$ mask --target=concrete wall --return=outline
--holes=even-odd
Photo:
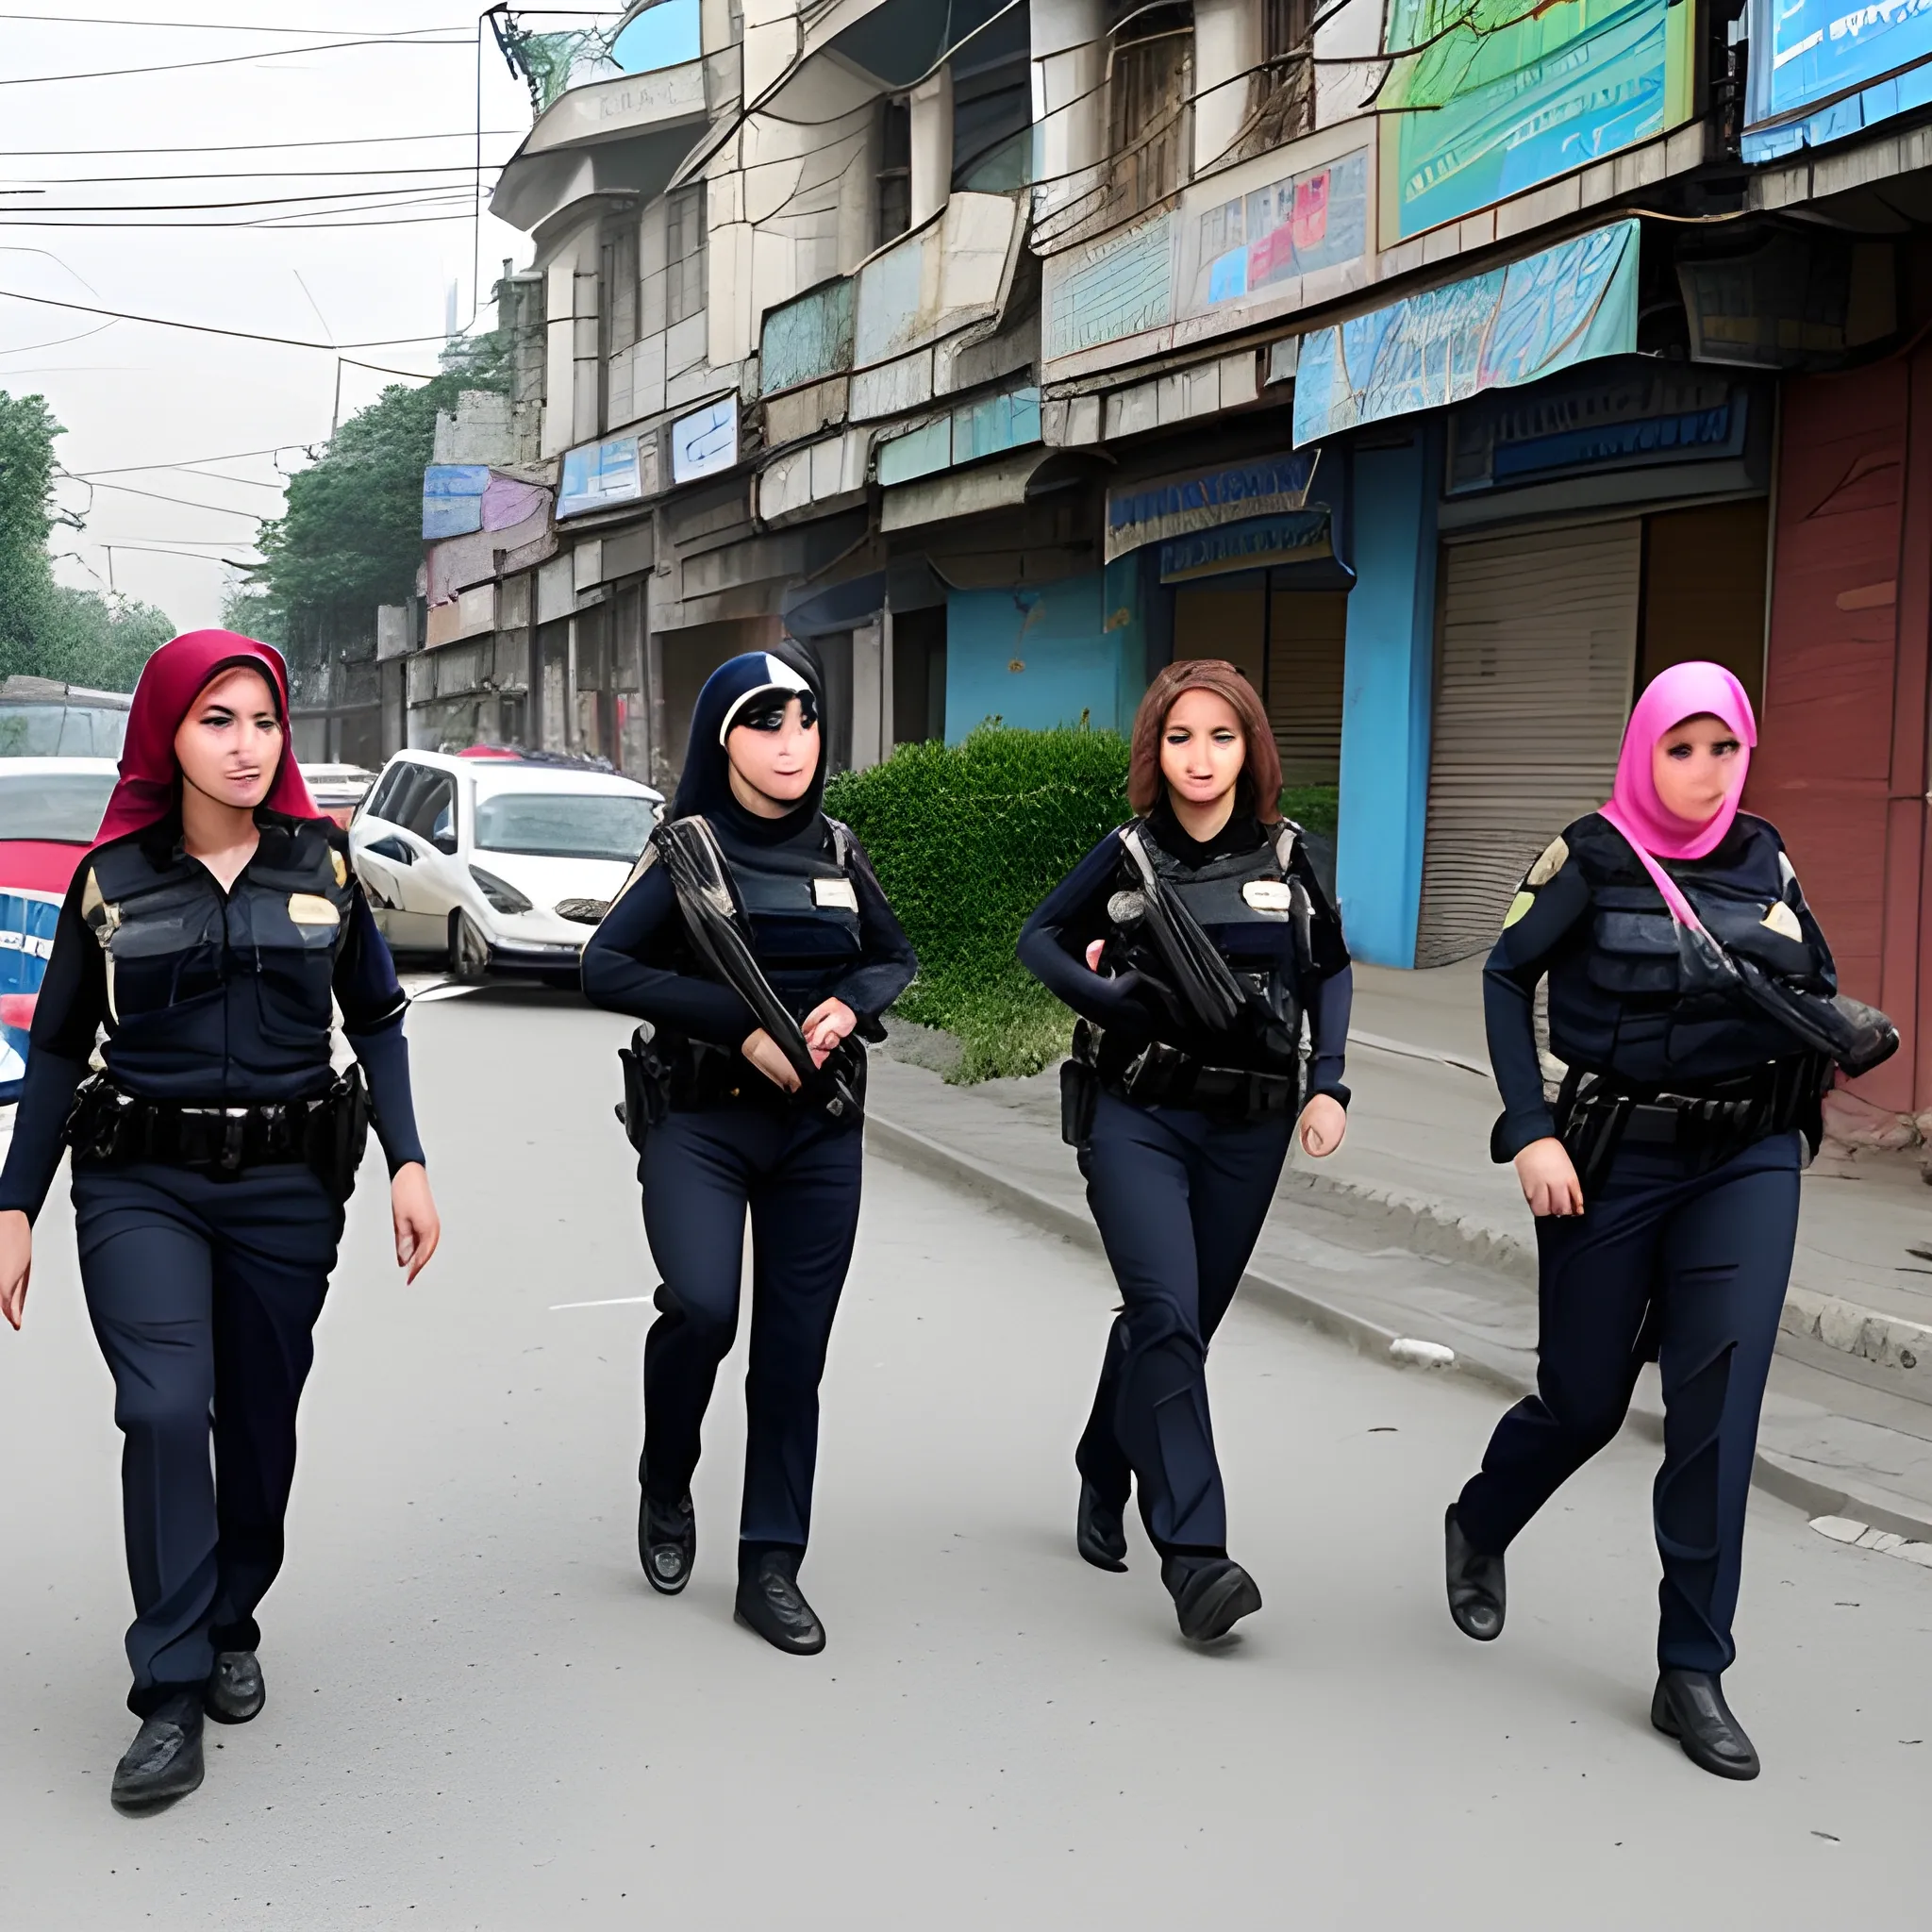
[[[1380,965],[1414,965],[1424,851],[1433,695],[1437,492],[1441,456],[1433,429],[1422,428],[1407,447],[1356,450],[1354,461],[1354,563],[1358,579],[1349,597],[1345,648],[1337,888],[1348,940],[1354,956]]]
[[[1084,713],[1094,728],[1119,728],[1124,708],[1128,721],[1144,682],[1143,664],[1126,662],[1135,636],[1130,627],[1104,628],[1102,573],[1021,588],[950,591],[947,601],[945,733],[954,743],[993,716],[1008,726],[1039,729],[1079,723]]]

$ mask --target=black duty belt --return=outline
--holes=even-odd
[[[1102,1074],[1103,1087],[1137,1106],[1180,1106],[1243,1120],[1292,1114],[1298,1110],[1299,1080],[1291,1076],[1208,1064],[1189,1054],[1157,1041],[1137,1054],[1116,1075]]]
[[[63,1131],[77,1164],[102,1166],[146,1162],[207,1171],[219,1176],[233,1176],[259,1165],[309,1165],[340,1199],[347,1199],[365,1142],[370,1115],[367,1089],[357,1066],[320,1095],[285,1102],[223,1106],[159,1101],[125,1092],[102,1074],[82,1084]]]

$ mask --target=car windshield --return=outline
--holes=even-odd
[[[91,844],[96,836],[117,776],[112,771],[99,774],[10,774],[0,776],[0,840],[30,840]]]
[[[72,704],[0,703],[0,757],[119,757],[124,745],[128,713],[125,709]]]
[[[478,848],[501,853],[633,862],[642,850],[653,825],[652,802],[641,796],[586,792],[546,793],[507,791],[478,800],[475,841]]]

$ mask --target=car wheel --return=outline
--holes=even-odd
[[[451,914],[449,951],[449,964],[452,974],[463,983],[476,983],[486,976],[490,962],[490,948],[486,939],[467,911],[458,908]]]

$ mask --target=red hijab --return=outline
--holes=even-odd
[[[282,756],[264,802],[269,808],[294,818],[320,818],[288,744],[289,699],[286,668],[279,653],[264,643],[223,629],[206,629],[179,635],[155,652],[142,668],[132,701],[118,781],[97,836],[97,844],[142,829],[164,818],[177,804],[181,776],[173,747],[175,736],[199,696],[221,673],[240,665],[258,669],[268,681],[285,731]]]

